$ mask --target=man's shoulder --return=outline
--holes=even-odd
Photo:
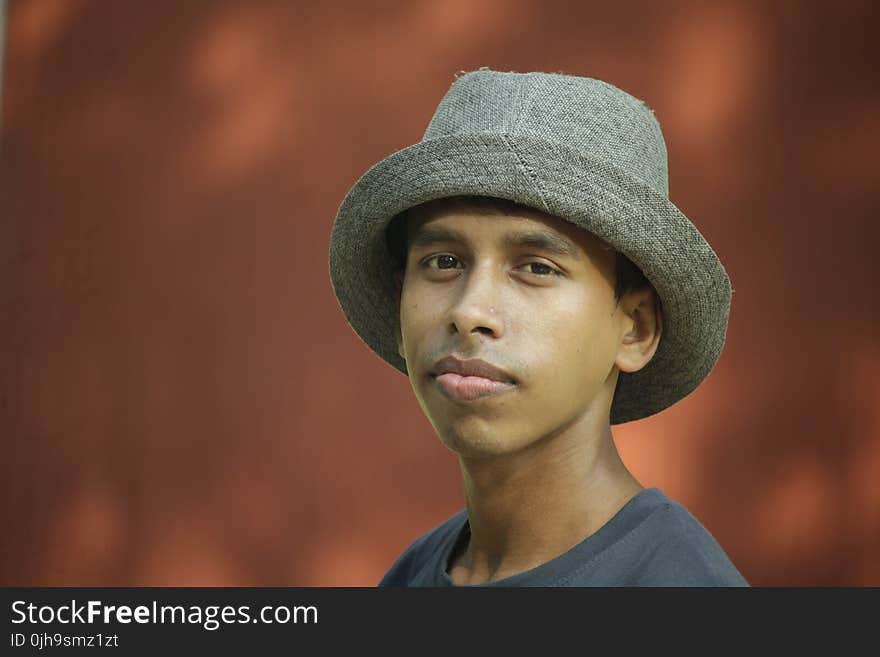
[[[636,586],[748,586],[747,582],[709,530],[685,506],[667,496],[656,511],[647,518],[643,528],[648,545],[633,568],[628,584]]]
[[[642,492],[603,528],[586,542],[598,547],[598,552],[591,553],[585,561],[557,581],[557,586],[654,586],[659,587],[698,586],[748,586],[746,581],[705,526],[686,508],[654,487]]]
[[[416,539],[401,553],[379,583],[379,587],[394,586],[408,586],[417,573],[423,568],[425,564],[437,555],[444,545],[453,540],[467,518],[466,511],[462,510],[456,513],[441,523],[421,535]]]

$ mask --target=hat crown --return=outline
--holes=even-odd
[[[641,100],[602,80],[555,73],[534,72],[530,73],[500,72],[483,68],[459,76],[441,100],[424,134],[424,140],[458,134],[498,133],[530,136],[557,143],[613,165],[668,198],[667,150],[661,130],[652,110]]]

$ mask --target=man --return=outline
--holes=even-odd
[[[349,191],[335,218],[330,248],[330,274],[337,297],[353,329],[376,354],[408,375],[417,400],[444,444],[459,456],[467,508],[411,543],[383,577],[380,586],[744,586],[745,580],[709,532],[690,512],[656,488],[644,488],[621,462],[609,426],[657,413],[688,395],[708,375],[723,348],[731,297],[730,281],[717,256],[694,226],[668,199],[665,141],[652,111],[639,100],[603,81],[560,74],[499,72],[484,68],[458,77],[440,103],[422,141],[390,156],[370,169]]]

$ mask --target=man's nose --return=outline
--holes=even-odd
[[[450,311],[450,332],[476,336],[482,334],[499,337],[504,333],[503,313],[498,310],[502,306],[501,293],[505,275],[488,265],[471,268],[466,275],[460,294]]]

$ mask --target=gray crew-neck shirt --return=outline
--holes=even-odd
[[[708,530],[684,507],[656,488],[649,488],[639,492],[608,522],[569,551],[535,568],[503,579],[476,585],[487,587],[623,586],[749,586],[747,582]],[[462,510],[412,543],[397,559],[379,583],[379,587],[433,587],[456,586],[448,574],[450,557],[466,547],[470,534],[467,512]]]

